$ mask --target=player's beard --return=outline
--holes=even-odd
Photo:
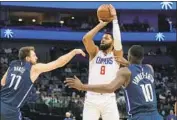
[[[100,50],[104,50],[102,51],[109,49],[111,47],[111,43],[107,43],[109,44],[100,44]]]

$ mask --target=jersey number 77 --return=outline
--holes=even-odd
[[[9,87],[10,89],[13,85],[14,87],[14,90],[18,90],[17,89],[21,80],[21,76],[15,75],[16,74],[11,74],[12,78],[11,82],[10,83]],[[14,86],[14,85],[15,85],[16,86]]]

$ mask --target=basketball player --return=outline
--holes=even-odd
[[[111,5],[104,5],[109,7],[111,14],[113,17],[113,23],[112,21],[113,27],[113,36],[109,33],[105,33],[102,38],[100,45],[100,47],[96,46],[93,40],[94,36],[104,27],[108,24],[108,22],[104,22],[100,20],[100,23],[86,34],[83,38],[83,43],[89,55],[89,79],[88,83],[91,85],[101,84],[105,84],[111,82],[116,76],[116,74],[119,69],[119,63],[117,62],[116,61],[115,57],[121,57],[123,56],[122,47],[121,41],[120,30],[118,23],[116,12],[115,8]],[[83,120],[98,120],[100,116],[101,116],[103,120],[117,120],[119,119],[119,115],[116,102],[116,97],[114,92],[105,94],[98,93],[92,92],[87,92],[84,104],[83,116]],[[129,61],[125,61],[125,65],[127,62]]]
[[[127,67],[121,68],[117,73],[116,77],[113,81],[108,84],[92,85],[88,85],[82,84],[80,80],[77,77],[73,78],[69,78],[65,81],[71,88],[75,88],[80,90],[91,91],[101,93],[111,93],[122,86],[123,86],[125,93],[126,100],[127,112],[129,116],[129,120],[163,120],[163,119],[159,114],[157,110],[157,106],[156,95],[154,84],[154,72],[152,66],[147,64],[142,64],[142,61],[144,57],[144,50],[141,46],[137,45],[134,45],[129,49],[128,54],[128,60],[131,64]]]
[[[66,64],[77,54],[81,54],[85,57],[85,53],[80,49],[75,49],[68,53],[60,57],[56,60],[48,63],[46,64],[41,63],[37,63],[37,56],[36,56],[34,47],[22,47],[19,51],[19,60],[13,61],[11,62],[7,71],[4,75],[1,81],[1,85],[2,87],[0,92],[1,98],[1,109],[0,116],[1,120],[22,120],[20,109],[27,100],[29,94],[32,89],[34,83],[40,74],[46,72],[62,67]]]

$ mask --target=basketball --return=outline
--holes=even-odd
[[[98,19],[102,20],[106,22],[113,20],[112,19],[112,17],[108,6],[106,5],[101,5],[97,10],[97,15]]]

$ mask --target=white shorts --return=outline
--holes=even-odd
[[[112,94],[102,94],[104,95],[98,94],[91,94],[93,95],[89,94],[89,96],[87,93],[85,100],[83,112],[83,120],[98,120],[101,116],[102,120],[119,120],[119,114],[117,105],[116,101],[116,97],[114,93],[110,93]]]

